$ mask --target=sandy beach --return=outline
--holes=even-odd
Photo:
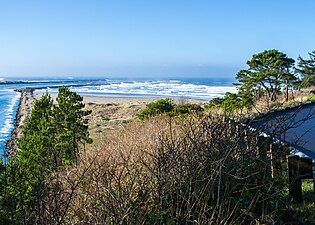
[[[153,96],[145,97],[121,97],[101,96],[83,95],[83,99],[84,103],[89,104],[89,103],[105,105],[111,104],[126,105],[138,105],[147,104],[152,101],[165,98],[169,98],[167,97],[160,96],[152,97]],[[172,98],[176,104],[187,103],[204,103],[207,101],[203,100],[193,99],[181,97],[177,97],[173,98],[172,96]],[[35,99],[39,99],[45,92],[41,91],[34,91],[34,97]],[[53,99],[56,99],[57,94],[55,93],[49,93]]]
[[[86,109],[91,110],[91,114],[88,117],[90,134],[96,145],[104,136],[107,132],[121,128],[127,122],[137,118],[137,113],[142,109],[150,102],[159,99],[166,98],[164,97],[119,97],[97,96],[83,96],[83,100],[86,105]],[[40,98],[45,92],[36,90],[33,92],[22,91],[21,100],[16,120],[15,129],[12,135],[12,138],[9,143],[9,146],[13,151],[16,146],[16,139],[20,137],[22,128],[26,118],[30,115],[31,109],[35,100]],[[206,101],[199,100],[180,98],[174,98],[174,103],[179,104],[194,103],[201,104]],[[55,93],[50,93],[51,97],[55,100],[58,95]]]

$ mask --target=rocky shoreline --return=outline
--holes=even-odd
[[[26,120],[30,114],[33,106],[34,100],[35,100],[33,92],[34,92],[34,89],[27,88],[25,89],[18,89],[14,90],[21,93],[20,99],[15,119],[14,129],[12,132],[11,137],[6,144],[6,155],[9,157],[13,155],[17,147],[17,140],[21,137],[22,131],[22,129]]]

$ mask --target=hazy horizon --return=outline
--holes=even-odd
[[[70,76],[64,75],[48,75],[42,74],[44,75],[20,76],[0,76],[0,81],[10,81],[14,82],[27,81],[40,81],[40,82],[44,81],[65,80],[73,81],[88,80],[102,80],[127,82],[132,81],[136,82],[137,81],[172,81],[172,80],[176,81],[199,83],[220,82],[228,83],[232,85],[236,80],[235,75],[218,75],[196,76],[173,75],[163,76],[154,76],[149,74],[144,76],[129,76],[117,75],[113,76],[104,74],[102,75],[68,75]]]
[[[246,67],[246,62],[253,54],[268,49],[277,49],[296,59],[299,55],[306,56],[308,52],[313,51],[315,31],[312,27],[315,22],[313,11],[315,7],[315,2],[307,0],[298,1],[290,0],[281,0],[277,1],[269,0],[261,2],[247,0],[239,1],[195,1],[191,2],[175,1],[160,1],[156,2],[140,1],[96,1],[81,2],[72,0],[64,1],[48,1],[42,2],[33,0],[25,1],[2,1],[0,12],[0,77],[37,77],[70,76],[74,77],[103,75],[110,77],[187,77],[191,76],[202,77],[233,77],[238,70]]]
[[[152,71],[147,71],[140,67],[138,68],[134,68],[125,72],[123,70],[117,69],[117,72],[113,73],[107,70],[107,73],[86,73],[88,74],[80,73],[76,74],[66,73],[46,74],[48,73],[32,74],[26,74],[12,75],[0,74],[0,78],[9,79],[23,79],[27,78],[32,79],[32,78],[36,79],[41,78],[41,79],[52,78],[61,79],[59,78],[67,79],[92,78],[125,79],[167,79],[194,78],[211,78],[216,79],[221,78],[234,79],[236,73],[241,67],[230,68],[198,67],[188,67],[176,68],[160,69],[156,69]]]

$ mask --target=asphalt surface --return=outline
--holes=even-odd
[[[315,103],[288,109],[268,114],[261,117],[254,123],[254,127],[271,136],[295,148],[295,149],[312,158],[315,159]]]

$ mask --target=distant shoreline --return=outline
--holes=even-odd
[[[180,80],[182,79],[174,80],[165,79],[159,80],[136,80],[138,79],[131,80],[127,79],[111,80],[106,79],[102,80],[94,80],[90,79],[86,80],[38,80],[12,81],[0,82],[0,88],[18,89],[31,88],[38,92],[43,92],[56,93],[60,87],[65,86],[83,96],[87,96],[111,98],[141,98],[158,99],[162,98],[183,99],[192,99],[198,101],[208,101],[213,98],[218,97],[223,97],[226,92],[235,93],[236,89],[233,84],[225,80],[218,82],[209,78],[202,81],[198,79]]]
[[[202,100],[190,98],[180,97],[157,96],[141,96],[137,97],[133,96],[115,96],[91,94],[85,95],[87,94],[77,93],[83,97],[83,102],[86,104],[98,104],[102,105],[111,104],[125,105],[134,104],[138,105],[139,104],[146,104],[155,100],[169,98],[173,99],[175,103],[187,102],[194,103],[203,103],[207,102],[206,100]],[[38,90],[35,90],[33,95],[35,99],[39,99],[45,92],[42,92]],[[50,93],[48,92],[54,100],[57,96],[57,93]]]
[[[45,93],[36,88],[22,88],[20,89],[15,89],[14,91],[22,93],[21,94],[15,117],[14,124],[14,128],[11,133],[11,137],[6,143],[4,151],[7,156],[13,155],[17,147],[17,141],[22,133],[22,129],[26,120],[30,114],[33,106],[33,102],[41,97]],[[169,97],[165,96],[144,96],[138,97],[128,96],[120,97],[122,96],[115,97],[103,96],[95,95],[82,95],[84,103],[88,105],[92,104],[101,105],[115,105],[126,106],[137,105],[142,106],[147,104],[155,100]],[[201,104],[207,101],[202,100],[180,97],[173,97],[174,102],[178,104],[183,103],[197,103]],[[56,99],[58,93],[49,93],[53,99]]]

